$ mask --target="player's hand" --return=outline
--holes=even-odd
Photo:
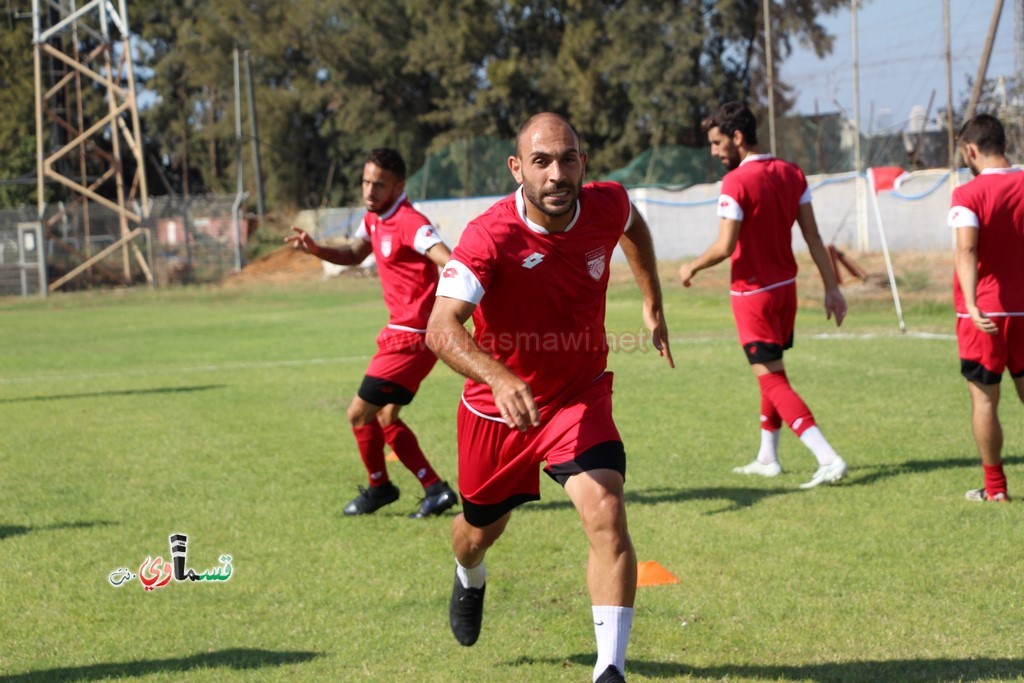
[[[991,320],[988,316],[975,307],[968,311],[975,326],[979,330],[984,333],[991,334],[996,334],[998,331],[998,327],[995,322]]]
[[[680,266],[679,275],[684,287],[690,287],[692,279],[695,273],[690,264],[688,263],[684,263]]]
[[[531,426],[535,427],[540,425],[540,414],[528,384],[510,372],[507,377],[502,378],[490,384],[495,404],[499,411],[502,418],[509,427],[524,432]]]
[[[837,289],[827,290],[825,294],[825,303],[826,319],[831,319],[834,314],[837,327],[841,326],[847,312],[847,304],[841,292]]]
[[[660,356],[666,359],[670,368],[675,368],[674,362],[669,345],[669,335],[666,322],[660,309],[656,311],[650,310],[645,307],[643,316],[645,324],[651,333],[652,339],[652,344],[658,352]]]
[[[291,229],[294,234],[285,237],[284,242],[307,253],[313,253],[316,247],[315,241],[303,230],[292,225]]]

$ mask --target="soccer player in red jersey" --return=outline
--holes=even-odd
[[[1018,396],[1024,401],[1024,172],[1011,166],[1005,155],[1006,145],[1005,133],[1001,122],[991,115],[981,114],[966,122],[959,132],[959,146],[962,157],[975,178],[954,190],[948,220],[956,235],[954,293],[961,372],[967,381],[972,401],[972,427],[984,474],[984,487],[966,492],[967,500],[1002,502],[1010,501],[1001,455],[1003,435],[998,413],[1002,372],[1007,370],[1014,382]]]
[[[731,303],[740,341],[761,389],[761,444],[755,461],[733,469],[734,473],[776,476],[782,472],[778,457],[779,430],[784,421],[817,458],[818,467],[813,477],[800,488],[809,488],[843,479],[848,467],[825,438],[806,404],[790,385],[783,363],[783,352],[792,346],[797,305],[796,288],[797,267],[792,248],[792,225],[796,221],[824,283],[826,316],[841,324],[847,311],[829,255],[821,240],[814,215],[809,188],[801,170],[796,165],[757,151],[756,118],[745,105],[730,101],[702,123],[714,156],[720,158],[728,171],[723,179],[718,203],[719,237],[703,254],[680,267],[680,278],[688,288],[696,273],[731,258]]]
[[[625,451],[612,417],[612,375],[606,371],[605,305],[611,253],[620,244],[643,295],[643,317],[654,347],[673,367],[652,240],[647,225],[619,183],[583,183],[587,158],[573,125],[555,113],[540,113],[528,119],[519,129],[515,154],[507,162],[521,189],[501,200],[468,225],[442,274],[426,340],[444,362],[467,378],[458,411],[459,485],[464,511],[453,520],[452,543],[457,565],[449,616],[453,634],[463,646],[475,644],[480,632],[485,584],[484,555],[503,533],[515,507],[539,497],[539,468],[544,461],[547,474],[561,484],[577,510],[590,543],[587,576],[598,650],[594,681],[623,681],[625,653],[632,622],[637,566],[624,508]],[[464,326],[472,316],[473,334]]]
[[[425,346],[424,337],[439,275],[438,267],[444,265],[452,254],[428,219],[412,207],[405,194],[406,165],[398,151],[381,147],[370,152],[363,167],[362,193],[367,212],[351,243],[339,248],[320,246],[306,233],[298,228],[284,241],[323,260],[340,265],[357,265],[374,252],[390,321],[376,338],[378,347],[347,413],[369,480],[369,488],[359,487],[359,495],[344,507],[344,515],[370,514],[399,498],[399,489],[389,480],[384,453],[385,442],[390,445],[402,464],[416,476],[425,491],[420,508],[409,517],[420,518],[439,514],[457,504],[457,494],[434,472],[411,429],[399,417],[400,408],[411,402],[419,386],[436,362],[436,356]]]

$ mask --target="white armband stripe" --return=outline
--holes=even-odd
[[[742,208],[734,198],[726,194],[721,194],[718,200],[717,214],[719,217],[738,221],[742,221],[744,217],[744,213]]]
[[[978,217],[973,211],[963,206],[953,206],[948,213],[948,226],[951,228],[980,228],[980,223]]]
[[[416,252],[424,256],[428,250],[439,243],[443,243],[442,239],[435,228],[430,223],[422,226],[418,229],[414,238],[413,245]]]
[[[443,296],[478,305],[484,295],[485,291],[476,275],[464,264],[452,258],[442,270],[441,278],[437,287],[436,296]]]

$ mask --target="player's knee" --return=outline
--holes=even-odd
[[[585,527],[589,536],[606,536],[612,539],[620,539],[628,536],[624,500],[620,492],[603,489],[596,495],[582,508],[581,515]]]

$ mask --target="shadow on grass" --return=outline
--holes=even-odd
[[[170,674],[217,668],[228,668],[236,670],[248,670],[307,662],[319,656],[317,652],[289,651],[278,652],[267,650],[243,648],[234,648],[213,652],[184,657],[116,663],[106,663],[77,667],[65,667],[0,677],[0,683],[39,683],[59,681],[87,681],[135,677],[161,673]]]
[[[936,460],[914,460],[896,463],[891,463],[868,467],[851,469],[875,470],[862,476],[853,476],[848,478],[846,485],[868,485],[888,478],[910,474],[917,474],[947,469],[968,468],[978,468],[980,478],[981,465],[979,456]],[[1024,455],[1003,456],[1004,465],[1008,466],[1024,464]]]
[[[817,664],[777,665],[736,664],[702,667],[694,667],[681,664],[627,659],[627,672],[654,678],[720,681],[738,678],[791,681],[810,681],[814,683],[874,683],[878,681],[927,681],[936,683],[953,682],[969,683],[980,680],[1017,679],[1024,674],[1024,658],[994,658],[980,657],[968,659],[908,659],[855,661]],[[504,664],[509,667],[541,663],[563,666],[566,661],[592,668],[594,661],[594,653],[572,655],[566,659],[520,657]]]
[[[118,523],[102,520],[98,521],[86,522],[63,522],[38,526],[8,525],[0,525],[0,541],[10,537],[22,535],[34,532],[74,529],[83,529],[106,526],[112,526]]]
[[[71,394],[59,394],[43,396],[36,396],[6,399],[0,399],[0,404],[9,403],[37,402],[72,399],[109,397],[169,393],[167,394],[194,392],[222,388],[226,385],[199,385],[197,386],[175,387],[165,387],[146,389],[134,389],[94,392],[86,392]]]
[[[710,487],[689,489],[661,487],[638,490],[626,490],[625,501],[628,506],[680,502],[718,500],[727,501],[726,507],[706,512],[707,515],[736,511],[750,507],[767,498],[803,492],[798,489],[737,487]],[[529,502],[515,511],[573,509],[572,501],[564,500]]]

